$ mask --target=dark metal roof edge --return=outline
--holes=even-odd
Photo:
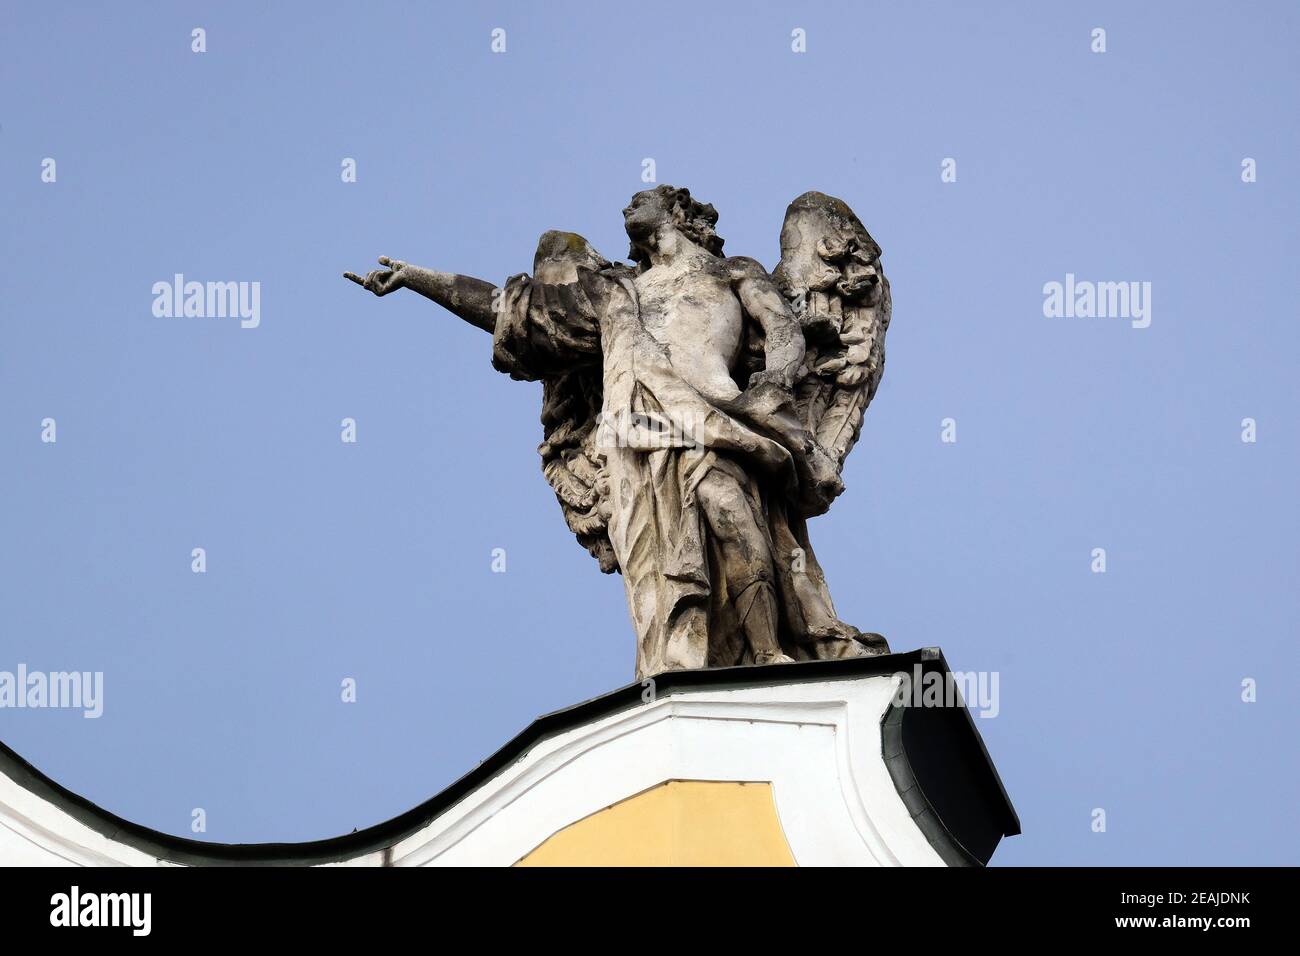
[[[978,747],[984,763],[990,773],[1001,800],[1009,815],[1004,832],[1004,836],[1020,835],[1022,831],[1019,817],[1002,780],[971,714],[969,708],[963,706],[961,710],[965,720]],[[952,673],[941,650],[936,648],[938,659],[944,671]]]
[[[896,789],[908,810],[912,820],[947,866],[960,867],[984,866],[983,862],[973,855],[947,827],[927,798],[911,766],[903,740],[902,724],[908,709],[892,701],[881,722],[882,757]]]
[[[540,742],[589,721],[640,705],[647,682],[635,682],[584,702],[540,716],[480,764],[428,800],[388,820],[349,834],[318,840],[293,843],[227,844],[201,841],[170,835],[126,820],[56,783],[0,741],[0,772],[101,835],[163,861],[185,865],[304,865],[336,862],[387,849],[420,830]],[[690,688],[771,686],[825,680],[845,679],[906,670],[936,657],[937,652],[929,649],[864,658],[666,672],[653,678],[655,697]],[[1019,833],[1018,820],[978,733],[967,712],[966,721]],[[938,653],[940,666],[948,668]]]

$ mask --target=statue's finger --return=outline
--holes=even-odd
[[[389,257],[385,256],[378,257],[378,262],[386,267],[392,267],[392,262]]]
[[[360,285],[365,286],[366,280],[354,273],[349,271],[345,271],[342,276]]]

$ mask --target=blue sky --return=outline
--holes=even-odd
[[[529,268],[537,236],[549,227],[580,232],[610,258],[626,251],[619,210],[641,185],[642,161],[718,208],[727,249],[774,266],[784,206],[808,188],[845,198],[881,244],[895,299],[886,375],[845,475],[849,491],[810,530],[842,617],[904,649],[939,644],[956,670],[999,672],[1000,715],[978,722],[1026,829],[994,856],[1000,864],[1276,864],[1297,862],[1297,435],[1298,12],[1291,3],[1003,4],[602,4],[477,3],[462,10],[403,3],[289,5],[241,3],[12,4],[0,34],[0,450],[0,668],[104,671],[104,714],[0,709],[0,738],[65,786],[138,823],[188,836],[193,807],[206,810],[208,840],[238,842],[324,838],[384,820],[437,792],[538,715],[630,681],[634,650],[621,587],[572,541],[538,465],[540,388],[493,372],[488,337],[409,292],[377,301],[339,277],[384,255],[497,281]],[[261,282],[261,323],[154,317],[152,285],[177,273],[196,280]],[[1043,283],[1078,279],[1151,282],[1151,323],[1043,316]],[[357,420],[357,444],[339,441],[342,418]],[[340,681],[357,680],[358,702],[340,703]],[[491,573],[492,549],[506,548],[508,572]],[[206,549],[208,572],[191,573],[192,548]],[[191,53],[192,28],[206,29],[207,53]],[[940,162],[956,159],[957,182],[941,183]],[[1094,27],[1106,29],[1106,53],[1089,51]],[[343,158],[356,159],[358,182],[341,182]],[[956,420],[957,443],[940,441],[942,419]],[[40,441],[44,418],[57,420],[57,443]],[[1096,547],[1107,549],[1107,573],[1090,571]],[[791,52],[793,29],[806,30],[807,53]],[[1257,702],[1241,701],[1244,678],[1258,681]],[[1257,421],[1257,442],[1240,440],[1245,417]],[[506,53],[489,50],[496,27],[506,30]],[[43,159],[56,160],[57,181],[41,182]]]

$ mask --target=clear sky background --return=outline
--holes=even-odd
[[[635,653],[622,590],[573,540],[538,466],[540,388],[492,371],[489,337],[408,291],[378,300],[339,277],[386,255],[496,281],[529,268],[537,236],[550,227],[580,232],[612,259],[626,252],[620,212],[652,157],[659,177],[717,205],[727,250],[774,266],[785,204],[808,188],[845,198],[881,244],[895,299],[885,378],[845,474],[849,491],[810,530],[842,617],[906,650],[939,644],[954,669],[1000,674],[1000,715],[977,722],[1024,824],[993,858],[1000,864],[1297,864],[1297,539],[1297,225],[1300,221],[1300,15],[1293,3],[1044,3],[564,4],[278,3],[6,4],[0,45],[0,669],[104,671],[105,715],[89,721],[75,711],[0,710],[0,738],[60,783],[132,821],[188,837],[193,807],[207,811],[207,840],[237,842],[321,839],[380,822],[427,799],[535,718],[631,681]],[[261,324],[153,317],[151,286],[179,272],[194,280],[261,282]],[[1152,322],[1044,318],[1042,286],[1069,273],[1088,280],[1152,282]],[[1107,29],[1107,53],[1089,52],[1092,28]],[[342,418],[357,419],[358,443],[340,442]],[[207,53],[191,53],[191,28],[207,29]],[[191,573],[192,548],[206,548],[208,573]],[[359,182],[341,182],[342,158],[356,158]],[[43,418],[57,419],[57,444],[40,442]],[[507,549],[507,573],[491,573],[492,549]],[[940,182],[943,158],[957,160],[958,182]],[[1241,182],[1242,158],[1257,160],[1258,182]],[[43,158],[57,160],[57,183],[40,181]],[[1244,417],[1257,419],[1258,442],[1242,443]],[[357,680],[358,703],[339,700],[346,677]],[[489,51],[495,27],[506,29],[507,53]],[[1090,571],[1095,547],[1107,549],[1107,573]],[[806,29],[807,53],[791,52],[792,29]],[[1242,679],[1258,681],[1258,702],[1242,702]],[[939,441],[946,417],[957,421],[957,443]],[[1091,831],[1093,808],[1106,809],[1107,832]]]

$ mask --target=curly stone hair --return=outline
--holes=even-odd
[[[719,215],[713,206],[694,199],[687,188],[662,184],[650,190],[669,211],[675,225],[686,237],[714,255],[721,257],[724,241],[715,230]],[[633,244],[627,257],[643,269],[648,268],[650,264],[648,254]]]

